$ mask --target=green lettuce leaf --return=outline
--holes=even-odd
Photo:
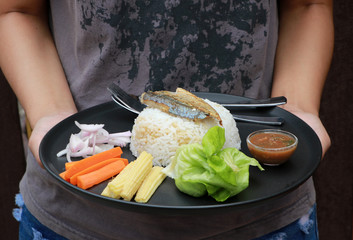
[[[212,197],[217,201],[222,202],[235,195],[247,188],[249,184],[249,166],[255,166],[262,170],[263,169],[257,160],[247,156],[236,148],[230,148],[222,149],[225,142],[225,132],[222,127],[216,126],[209,129],[202,140],[202,144],[195,143],[181,146],[177,151],[170,164],[163,170],[168,176],[174,178],[176,186],[180,191],[195,197],[200,197],[207,194]]]
[[[208,157],[221,150],[225,142],[225,129],[220,127],[211,127],[205,135],[202,140],[202,145],[205,152]]]

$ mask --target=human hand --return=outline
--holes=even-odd
[[[287,104],[283,106],[284,109],[290,112],[298,117],[308,124],[315,132],[317,135],[321,143],[322,147],[322,157],[323,157],[331,145],[331,141],[329,136],[319,117],[316,115],[312,113],[306,112],[297,107],[294,106],[289,104]]]
[[[66,113],[62,113],[54,115],[46,116],[38,120],[33,129],[31,133],[31,135],[28,142],[29,147],[39,165],[43,168],[43,166],[39,156],[39,147],[42,140],[46,133],[53,127],[58,123],[69,116],[73,114],[75,112],[64,112]]]

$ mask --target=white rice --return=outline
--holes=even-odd
[[[226,141],[224,145],[224,148],[234,147],[240,150],[241,146],[241,141],[236,123],[232,115],[229,110],[225,108],[221,105],[217,103],[207,100],[209,99],[204,99],[205,101],[215,109],[220,116],[222,120],[222,124],[225,129],[225,135]]]
[[[178,117],[172,115],[155,108],[145,108],[136,119],[132,131],[130,149],[133,155],[137,157],[142,151],[149,152],[154,157],[153,162],[154,165],[163,166],[167,166],[169,163],[171,158],[175,153],[178,147],[182,145],[196,142],[201,143],[202,138],[209,128],[216,125],[219,125],[217,121],[210,118],[202,120],[198,120],[194,121],[190,119]],[[205,101],[213,107],[218,113],[222,120],[222,124],[225,129],[226,141],[224,148],[229,147],[233,147],[240,149],[241,142],[237,126],[230,112],[222,106],[206,99]]]

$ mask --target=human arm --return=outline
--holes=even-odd
[[[48,130],[58,122],[77,111],[63,70],[49,29],[47,15],[47,2],[43,0],[0,0],[0,66],[5,76],[24,109],[30,124],[33,130],[29,142],[30,147],[39,164],[40,164],[38,153],[40,141]]]
[[[280,6],[279,17],[279,36],[275,63],[272,96],[278,96],[283,95],[287,97],[288,102],[284,108],[301,118],[311,126],[317,134],[321,142],[324,154],[331,144],[330,139],[319,117],[319,112],[321,96],[323,88],[330,65],[332,56],[334,37],[332,10],[332,0],[283,0],[278,2]]]

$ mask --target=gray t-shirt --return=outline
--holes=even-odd
[[[106,88],[110,82],[115,82],[132,94],[139,95],[146,90],[173,90],[178,86],[189,90],[218,92],[257,98],[268,97],[270,93],[275,52],[277,41],[277,1],[204,1],[200,0],[188,1],[173,0],[161,1],[126,1],[60,0],[51,2],[51,25],[55,41],[75,102],[80,110],[111,100]],[[215,213],[211,215],[157,215],[126,211],[101,204],[76,194],[65,188],[38,165],[30,153],[27,160],[27,169],[19,187],[26,205],[30,211],[40,222],[69,239],[250,239],[270,232],[286,225],[304,215],[315,202],[315,192],[311,179],[294,191],[262,203],[229,212]]]
[[[179,87],[195,91],[211,91],[258,98],[268,97],[270,93],[275,52],[277,41],[277,10],[276,1],[218,1],[210,2],[198,0],[192,1],[169,0],[163,1],[80,1],[52,1],[52,23],[55,40],[69,83],[79,109],[109,100],[106,88],[107,84],[113,81],[132,94],[139,95],[146,90],[173,90]]]

